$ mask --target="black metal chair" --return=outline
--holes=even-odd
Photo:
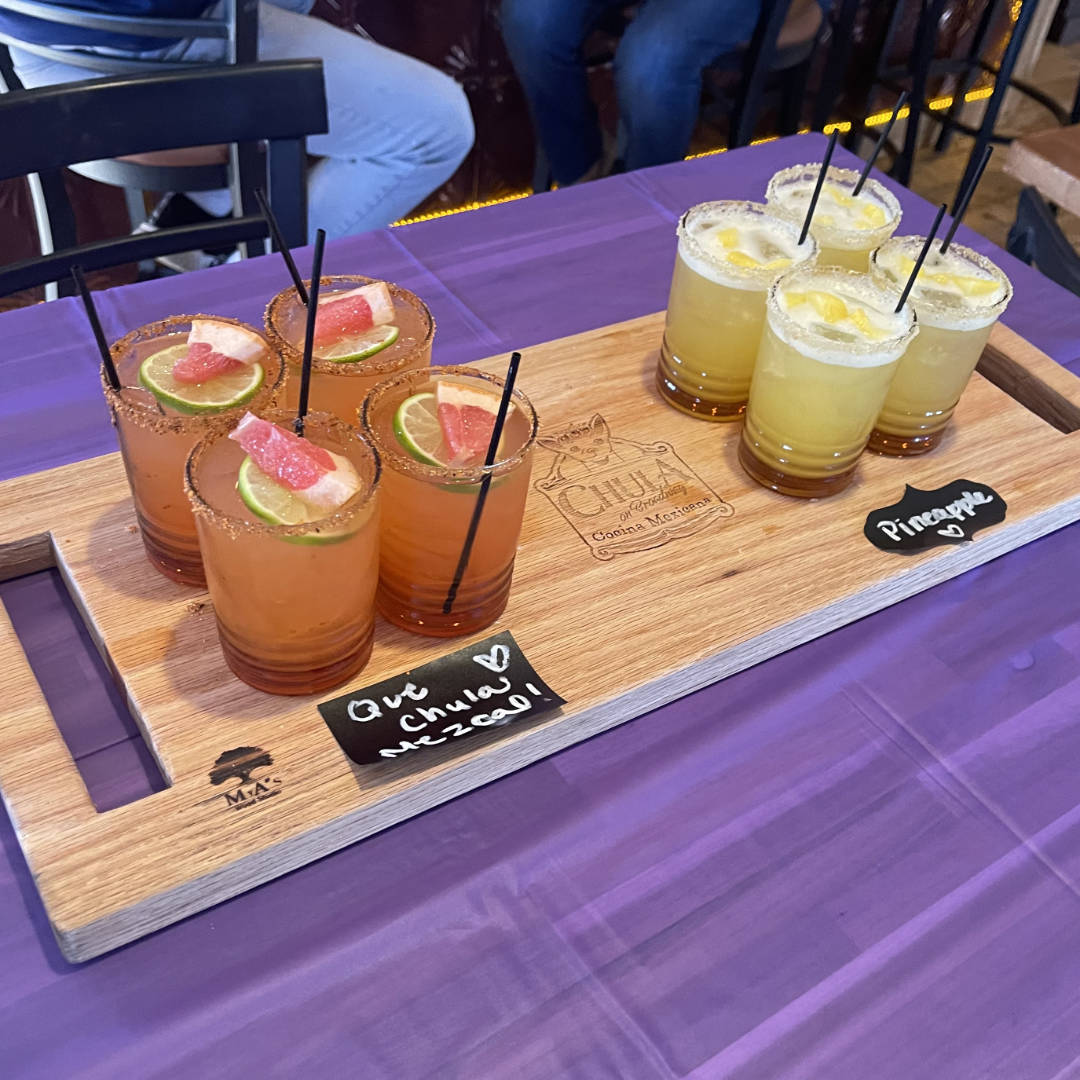
[[[254,146],[265,140],[265,158],[253,179],[266,187],[286,242],[293,247],[307,242],[305,137],[327,131],[327,112],[321,60],[293,60],[76,82],[0,95],[0,179],[55,173],[70,163],[195,146],[240,143]],[[267,237],[267,228],[260,214],[248,213],[238,217],[76,246],[0,267],[0,296],[63,278],[75,263],[92,270],[204,247],[240,243]]]
[[[159,40],[164,44],[179,39],[210,39],[223,41],[222,64],[253,63],[257,58],[257,0],[225,0],[220,18],[177,19],[136,17],[104,13],[31,0],[0,0],[0,9],[56,25]],[[199,191],[233,186],[236,206],[241,202],[235,173],[217,153],[207,153],[199,164],[182,165],[110,160],[79,163],[76,171],[95,180],[131,190],[164,191],[176,190]],[[82,48],[62,48],[25,42],[0,31],[0,44],[69,66],[87,70],[87,76],[148,75],[167,70],[194,70],[208,65],[204,62],[105,54]],[[21,85],[11,85],[9,89],[22,89]]]
[[[942,125],[934,148],[944,150],[957,130],[975,139],[956,197],[965,189],[989,143],[1010,143],[1011,137],[994,131],[1008,89],[1013,88],[1049,110],[1059,123],[1068,123],[1068,113],[1042,91],[1011,76],[1040,0],[1021,0],[999,65],[983,58],[992,27],[1012,15],[1005,0],[987,0],[964,56],[937,58],[934,53],[947,0],[921,0],[912,53],[900,66],[888,62],[907,12],[907,5],[893,1],[878,49],[874,79],[867,81],[865,93],[846,118],[852,123],[847,145],[852,146],[863,136],[876,137],[876,133],[866,129],[862,121],[873,108],[879,86],[898,93],[908,88],[910,108],[902,146],[890,148],[894,154],[890,174],[905,185],[909,183],[923,118]],[[849,73],[846,58],[850,58],[850,44],[837,39],[816,112],[816,120],[832,108],[842,79]],[[959,120],[968,91],[980,74],[992,75],[995,81],[977,128]],[[950,77],[955,83],[949,110],[933,110],[929,108],[928,88]],[[842,0],[834,21],[841,28],[852,25],[863,0]]]
[[[1009,232],[1006,247],[1010,254],[1035,267],[1044,275],[1075,294],[1080,295],[1080,258],[1060,229],[1051,208],[1033,187],[1024,187],[1019,195],[1016,219]]]
[[[148,155],[137,160],[106,160],[75,163],[72,170],[95,181],[123,188],[133,229],[144,220],[143,192],[191,192],[230,189],[235,214],[255,212],[250,177],[256,170],[256,148],[236,143],[231,146],[206,146],[180,160],[176,154]],[[257,59],[258,0],[224,0],[220,17],[189,19],[153,18],[103,13],[34,0],[0,0],[0,9],[60,27],[75,27],[85,31],[102,31],[161,42],[162,46],[179,39],[210,39],[222,41],[222,64],[251,63]],[[30,43],[0,31],[0,70],[3,74],[0,92],[22,89],[7,53],[7,46],[68,66],[87,70],[87,77],[148,74],[168,70],[192,70],[209,65],[202,61],[171,60]],[[74,226],[63,210],[64,201],[51,182],[30,180],[30,191],[42,252],[75,244]]]

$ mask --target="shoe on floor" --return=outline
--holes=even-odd
[[[206,212],[182,193],[168,193],[162,198],[146,220],[134,230],[133,235],[142,234],[184,225],[203,224],[223,220]],[[156,263],[176,272],[185,272],[211,267],[238,260],[240,256],[239,248],[232,246],[164,255],[156,258]]]

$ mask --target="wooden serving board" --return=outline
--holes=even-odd
[[[509,608],[490,633],[509,628],[541,676],[569,702],[561,712],[376,766],[352,766],[316,712],[316,699],[278,699],[250,689],[228,673],[218,649],[213,612],[205,594],[166,581],[144,559],[120,459],[116,453],[0,484],[0,579],[56,564],[118,680],[169,785],[167,789],[106,813],[96,812],[5,615],[0,608],[0,668],[6,675],[0,729],[0,787],[62,950],[74,962],[100,954],[706,685],[943,581],[1080,518],[1080,434],[1080,381],[1004,328],[996,328],[983,364],[994,381],[975,375],[942,447],[922,459],[863,457],[853,487],[828,501],[808,502],[777,496],[750,483],[736,463],[738,428],[685,417],[661,403],[652,384],[663,315],[654,315],[533,348],[526,353],[519,381],[539,410],[542,429]],[[1008,503],[1007,518],[969,543],[904,556],[876,550],[861,533],[867,512],[896,502],[907,484],[928,490],[960,478],[991,485]],[[353,685],[375,682],[461,647],[406,634],[379,622],[372,661]],[[244,801],[208,777],[220,754],[236,747],[258,747],[273,764],[255,761]],[[480,366],[503,371],[505,357]]]

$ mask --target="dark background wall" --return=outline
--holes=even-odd
[[[501,40],[496,0],[318,0],[314,12],[328,21],[425,60],[456,78],[466,89],[474,114],[477,136],[475,148],[456,175],[420,209],[443,209],[528,189],[532,178],[534,149],[527,108]],[[123,233],[128,224],[121,192],[69,174],[68,181],[83,241]],[[9,262],[36,252],[36,237],[24,181],[0,182],[0,261]],[[866,0],[854,27],[843,29],[856,37],[856,55],[851,67],[850,89],[856,92],[860,78],[872,70],[876,43],[893,4]],[[987,0],[955,0],[946,7],[937,45],[939,55],[949,55],[963,46]],[[893,51],[894,59],[901,62],[910,49],[919,8],[918,0],[902,0],[904,21]],[[612,92],[607,74],[600,70],[594,78],[594,91],[610,126],[613,113]],[[725,134],[722,126],[703,125],[696,136],[694,150],[723,146]],[[131,268],[107,276],[105,282],[131,279]],[[604,44],[594,39],[590,44],[590,53]]]

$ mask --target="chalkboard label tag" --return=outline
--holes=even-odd
[[[907,485],[903,496],[898,502],[870,513],[865,520],[864,533],[871,543],[882,550],[907,554],[939,545],[963,543],[972,540],[976,531],[1001,522],[1005,518],[1007,506],[1001,496],[988,486],[962,479],[933,490],[923,490]]]
[[[514,723],[555,709],[566,703],[541,680],[508,630],[423,665],[318,705],[318,710],[345,753],[358,765],[411,759],[424,750],[453,744],[466,745],[468,736]]]

